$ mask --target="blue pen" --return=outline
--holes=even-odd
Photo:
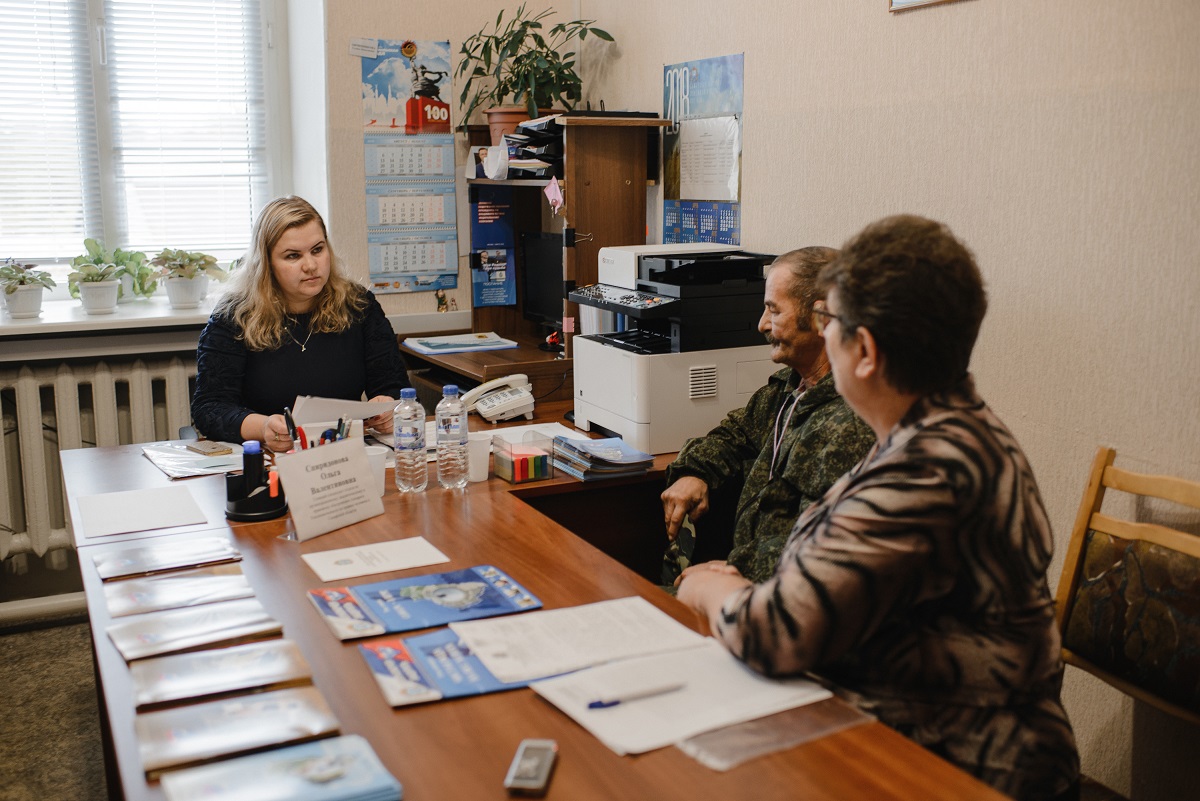
[[[624,703],[660,695],[679,690],[685,687],[686,683],[677,681],[654,686],[634,689],[624,692],[614,693],[589,702],[588,709],[604,709],[614,707]]]

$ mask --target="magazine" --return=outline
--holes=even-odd
[[[336,733],[340,725],[317,688],[309,686],[242,696],[195,705],[137,714],[134,724],[144,771],[152,778],[161,771],[200,763],[222,757],[242,754],[272,746],[314,739]]]
[[[203,605],[199,607],[169,610],[131,617],[110,626],[106,632],[127,662],[147,657],[200,649],[211,646],[229,645],[273,637],[281,632],[282,625],[269,615],[256,598],[251,598]]]
[[[106,551],[94,556],[94,562],[99,576],[103,581],[130,576],[145,575],[179,569],[241,560],[241,553],[224,537],[200,537],[195,539],[176,539],[172,542],[119,550]]]
[[[308,664],[295,644],[288,640],[280,639],[143,660],[130,665],[135,704],[138,709],[193,699],[264,689],[275,689],[311,683],[311,672]]]
[[[448,623],[509,614],[539,608],[542,602],[502,571],[489,564],[461,570],[430,574],[361,585],[309,590],[308,596],[332,631],[341,640],[416,630]]]
[[[500,337],[493,332],[430,337],[410,337],[405,339],[403,344],[418,353],[430,355],[517,348],[518,342]]]
[[[169,772],[162,777],[162,787],[168,801],[401,801],[402,787],[386,769],[365,739],[357,735],[343,735],[188,769]]]
[[[358,646],[388,703],[394,707],[431,701],[497,692],[527,686],[527,681],[506,683],[495,678],[452,630],[443,628],[427,634],[400,639],[377,640]]]

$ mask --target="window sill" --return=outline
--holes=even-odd
[[[197,309],[177,310],[172,308],[165,294],[118,304],[116,313],[105,315],[88,315],[79,300],[47,300],[43,302],[41,315],[34,319],[13,319],[4,311],[0,311],[0,364],[62,358],[194,351],[199,334],[210,316],[217,294],[211,294]]]

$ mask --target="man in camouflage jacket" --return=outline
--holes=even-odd
[[[836,390],[811,309],[822,302],[815,287],[816,274],[838,254],[834,249],[811,247],[784,253],[769,269],[760,328],[772,346],[772,360],[785,366],[754,394],[744,408],[733,411],[706,436],[689,440],[667,471],[668,487],[662,497],[670,545],[665,556],[663,582],[671,585],[691,560],[693,546],[683,517],[700,518],[708,509],[709,493],[740,486],[729,563],[750,581],[761,582],[773,575],[780,553],[799,514],[863,457],[876,439],[870,428],[853,413]]]

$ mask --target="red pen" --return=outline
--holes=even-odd
[[[298,432],[301,450],[308,449],[308,444],[304,429],[302,427],[298,427]]]

